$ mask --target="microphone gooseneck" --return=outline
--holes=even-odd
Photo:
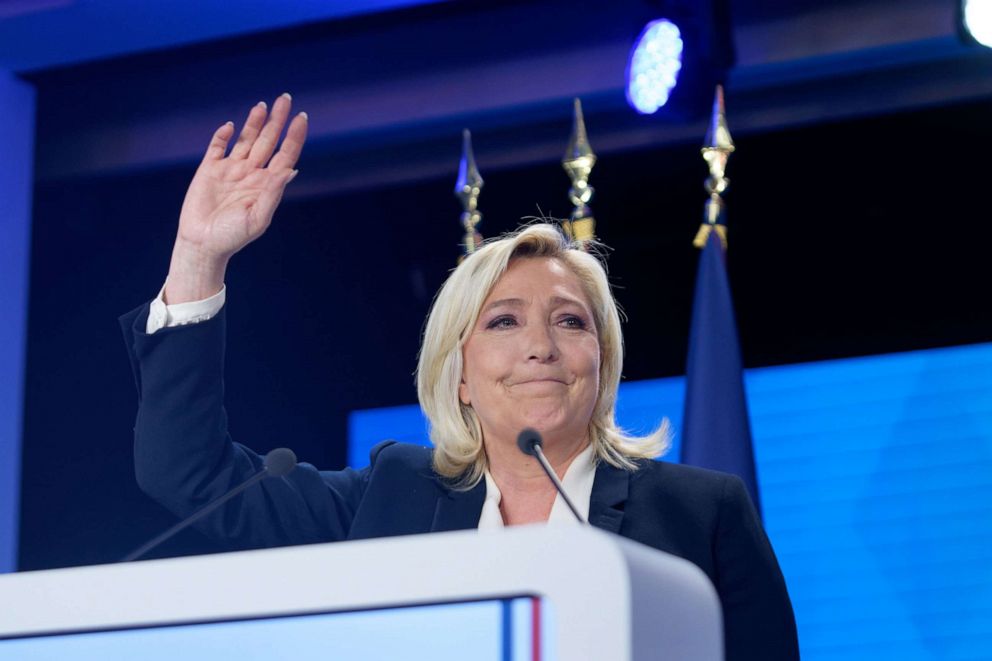
[[[530,428],[526,428],[519,433],[517,440],[518,447],[525,454],[535,457],[577,520],[582,524],[587,523],[565,491],[563,486],[543,453],[543,439],[537,430]]]
[[[120,562],[129,562],[139,558],[177,533],[211,512],[230,499],[239,494],[254,484],[268,477],[283,477],[294,469],[296,465],[296,455],[289,448],[279,448],[271,451],[265,457],[262,469],[215,500],[209,503],[188,517],[182,520],[167,530],[124,557]]]

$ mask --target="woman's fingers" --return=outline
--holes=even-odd
[[[269,165],[269,169],[275,171],[293,169],[299,158],[306,138],[308,127],[308,117],[305,112],[301,112],[293,119],[278,151],[273,157]]]
[[[264,167],[273,154],[289,114],[291,105],[291,97],[287,92],[276,99],[268,119],[251,148],[247,158],[248,162],[256,167]]]
[[[294,168],[302,150],[306,137],[308,125],[308,115],[302,112],[293,118],[278,151],[271,159],[266,170],[267,174],[265,184],[259,194],[256,207],[260,222],[267,223],[281,200],[286,186],[297,176],[298,172]],[[279,125],[280,132],[285,119]],[[285,108],[288,115],[289,104]],[[266,159],[272,154],[265,154]],[[277,112],[274,107],[273,115]],[[254,158],[254,153],[249,159]]]
[[[305,113],[298,114],[293,120],[281,147],[273,159],[273,154],[279,144],[279,138],[288,118],[291,106],[291,96],[286,93],[277,98],[270,114],[265,103],[261,101],[251,109],[239,136],[233,147],[229,156],[233,160],[246,160],[256,168],[265,167],[267,162],[272,158],[271,170],[292,169],[297,161],[306,138],[308,118]],[[208,148],[205,160],[218,160],[222,159],[234,130],[233,124],[229,122],[220,128],[215,134]]]
[[[250,111],[240,135],[231,152],[230,157],[233,159],[243,159],[247,158],[253,146],[261,131],[266,119],[267,113],[267,106],[264,102],[260,101]]]
[[[229,140],[233,136],[234,130],[233,122],[229,121],[217,129],[212,137],[204,156],[204,161],[219,160],[224,158]]]

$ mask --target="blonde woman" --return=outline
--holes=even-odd
[[[424,332],[417,377],[419,400],[430,421],[434,449],[386,442],[374,448],[369,468],[324,472],[304,463],[282,480],[267,480],[201,523],[200,529],[239,548],[353,539],[546,522],[574,525],[574,519],[537,463],[517,449],[517,435],[527,427],[540,431],[551,464],[589,524],[693,561],[713,580],[723,603],[728,659],[798,659],[795,624],[783,576],[741,481],[733,476],[652,460],[664,450],[666,430],[638,439],[618,429],[613,415],[622,364],[621,321],[602,266],[595,257],[573,248],[554,225],[536,224],[484,246],[462,262],[439,291]],[[224,276],[228,259],[267,229],[305,141],[307,115],[290,116],[291,99],[284,94],[272,106],[256,105],[228,153],[234,127],[229,123],[217,131],[186,195],[166,285],[158,298],[121,318],[141,398],[134,437],[137,478],[144,491],[182,517],[244,480],[262,465],[259,455],[229,439],[223,402]],[[277,152],[278,137],[288,120],[290,128]]]

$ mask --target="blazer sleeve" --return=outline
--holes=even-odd
[[[799,659],[798,637],[793,611],[785,581],[772,548],[744,485],[738,477],[728,475],[722,491],[716,539],[716,585],[723,605],[726,654],[727,661],[761,660],[770,661]]]
[[[264,459],[247,447],[233,442],[229,434],[224,399],[225,310],[206,322],[160,330],[150,335],[144,332],[149,309],[147,304],[119,318],[138,391],[139,406],[134,431],[134,456],[137,482],[143,491],[178,516],[184,518],[261,469]],[[200,531],[237,549],[345,540],[368,481],[369,469],[322,472],[303,462],[285,477],[265,479],[196,524]]]

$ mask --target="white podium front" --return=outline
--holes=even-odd
[[[490,532],[467,531],[23,573],[0,576],[0,660],[83,659],[181,659],[185,661],[275,659],[395,659],[592,660],[615,661],[652,659],[705,661],[723,659],[721,612],[717,594],[703,572],[692,563],[593,528],[528,526]]]

